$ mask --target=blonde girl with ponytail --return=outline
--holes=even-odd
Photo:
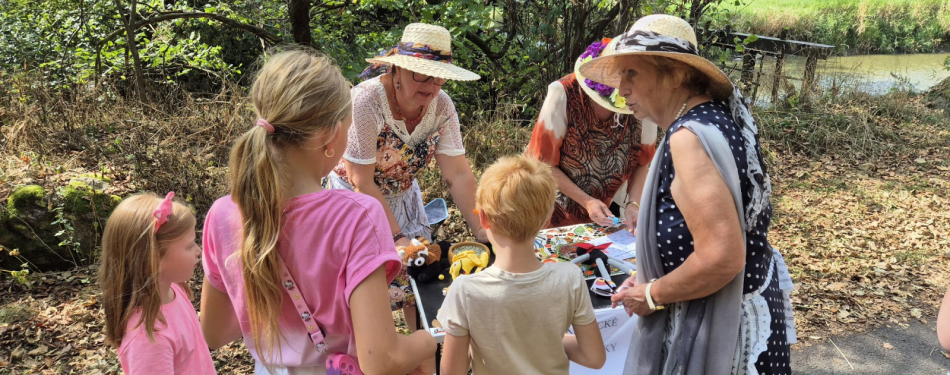
[[[209,347],[216,349],[241,337],[256,361],[256,374],[325,374],[325,353],[316,349],[298,311],[282,284],[280,261],[285,264],[315,322],[322,326],[330,354],[343,353],[356,357],[364,374],[403,374],[419,371],[434,372],[435,341],[427,331],[407,336],[397,334],[389,308],[388,285],[401,267],[383,208],[374,198],[344,190],[324,190],[320,182],[340,160],[351,121],[350,85],[330,58],[306,51],[296,50],[273,54],[263,66],[249,92],[258,120],[235,142],[230,155],[231,195],[216,200],[206,217],[203,241],[205,279],[201,295],[202,328]]]
[[[102,295],[100,299],[106,316],[106,342],[116,348],[124,374],[130,375],[215,374],[215,369],[192,303],[193,294],[187,283],[194,275],[201,251],[196,242],[196,219],[190,208],[174,201],[174,192],[169,192],[164,199],[150,193],[134,195],[123,200],[110,215],[103,232],[99,279]]]

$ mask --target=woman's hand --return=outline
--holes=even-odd
[[[395,242],[396,247],[407,247],[411,246],[411,242],[408,238],[404,236]]]
[[[646,300],[646,287],[649,284],[637,284],[628,288],[621,287],[619,292],[611,297],[613,307],[622,301],[625,310],[630,317],[634,314],[641,316],[645,316],[653,313],[656,310],[651,310]],[[628,285],[625,281],[624,286]]]
[[[611,218],[615,217],[610,211],[608,206],[601,201],[596,199],[590,199],[583,204],[593,222],[603,226],[609,226],[613,225],[613,221]]]
[[[620,287],[618,287],[617,293],[611,296],[612,304],[612,308],[616,308],[623,301],[624,293],[637,285],[636,275],[633,275],[624,280]]]
[[[624,214],[628,228],[628,229],[632,234],[636,235],[636,230],[638,221],[639,209],[638,205],[628,203],[625,208]]]

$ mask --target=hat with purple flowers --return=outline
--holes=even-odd
[[[627,107],[625,98],[619,95],[619,89],[589,79],[582,75],[579,68],[584,63],[594,59],[600,56],[612,54],[616,47],[618,38],[603,38],[588,46],[586,50],[578,59],[575,64],[574,70],[575,76],[580,86],[591,99],[599,105],[614,112],[624,114],[632,114],[633,112]]]

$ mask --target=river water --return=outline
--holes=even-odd
[[[816,77],[822,88],[828,89],[834,87],[851,88],[875,94],[885,93],[894,88],[901,87],[921,91],[925,91],[942,80],[950,76],[950,71],[946,70],[944,64],[950,53],[936,54],[868,55],[830,57],[826,60],[818,60],[818,69]],[[787,78],[783,86],[791,84],[796,90],[800,88],[805,66],[805,57],[787,56],[784,62],[782,74]],[[757,104],[765,104],[769,102],[776,60],[772,58],[765,58],[761,67],[760,84],[756,100]],[[758,59],[755,74],[759,74],[763,59]],[[741,63],[736,61],[727,64],[734,66]],[[731,76],[738,77],[738,72],[734,72]],[[781,96],[785,95],[784,90],[779,90]]]

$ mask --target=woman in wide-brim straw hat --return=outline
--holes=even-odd
[[[455,202],[472,231],[481,242],[489,241],[474,211],[476,181],[465,155],[458,116],[451,98],[440,88],[449,80],[469,81],[480,79],[478,75],[453,64],[451,36],[444,27],[414,22],[406,27],[399,44],[368,60],[371,64],[361,76],[365,79],[383,73],[356,86],[351,91],[353,103],[353,123],[348,134],[348,143],[342,159],[328,178],[329,187],[359,191],[377,198],[385,209],[396,245],[409,246],[409,240],[420,236],[431,240],[431,232],[425,212],[420,189],[416,177],[434,158]],[[390,294],[394,309],[403,308],[411,329],[415,327],[415,305],[406,274],[402,272],[392,284]]]
[[[626,288],[612,298],[616,304],[622,301],[627,312],[641,316],[628,355],[625,374],[790,374],[789,345],[795,338],[786,291],[791,283],[780,255],[770,247],[767,235],[772,213],[769,197],[772,186],[764,166],[755,124],[740,94],[725,74],[698,54],[695,33],[686,21],[669,15],[651,15],[638,20],[619,40],[615,52],[583,64],[579,70],[591,80],[617,86],[637,119],[654,121],[666,134],[651,165],[642,198],[638,225],[636,278],[627,279]]]
[[[619,213],[619,208],[610,207],[613,199],[626,181],[627,185],[624,212],[632,231],[636,223],[640,197],[648,166],[655,152],[657,126],[648,122],[643,124],[632,115],[616,88],[587,79],[578,69],[585,62],[602,55],[610,55],[615,48],[618,39],[605,38],[592,43],[576,61],[574,72],[550,84],[525,154],[536,158],[552,167],[558,189],[556,205],[549,226],[554,227],[593,222],[603,225],[612,225],[611,217]]]

